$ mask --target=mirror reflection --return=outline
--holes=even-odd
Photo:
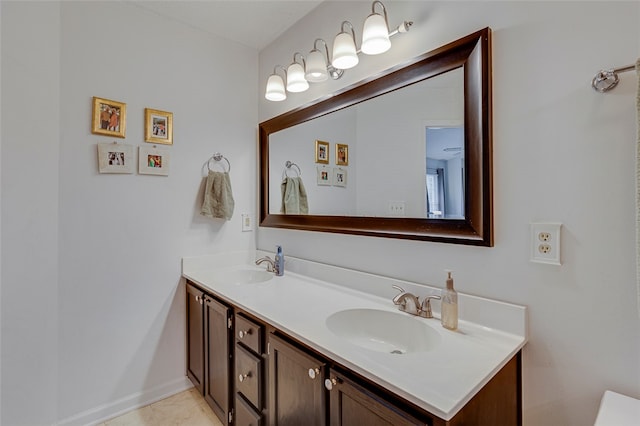
[[[284,190],[286,181],[299,177],[303,184],[305,197],[308,204],[308,214],[365,217],[391,217],[457,219],[464,218],[464,81],[463,68],[459,67],[447,72],[306,122],[272,133],[269,140],[269,214],[289,214],[284,207],[292,199],[290,190]],[[293,167],[286,168],[287,162],[295,163]],[[301,213],[293,209],[293,214]]]

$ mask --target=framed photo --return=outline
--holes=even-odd
[[[101,98],[93,97],[92,133],[97,134],[125,138],[126,124],[126,104],[119,102]]]
[[[347,170],[340,168],[333,168],[333,186],[344,187],[348,186],[347,185]]]
[[[142,174],[169,176],[170,160],[170,155],[168,149],[153,147],[141,146],[139,147],[138,168],[138,172]]]
[[[331,184],[331,169],[327,167],[321,166],[317,166],[317,185],[324,186],[330,186]]]
[[[169,145],[173,144],[172,134],[173,132],[173,114],[170,112],[163,111],[147,108],[145,108],[145,141],[151,143],[157,143]]]
[[[347,166],[348,164],[348,145],[344,144],[336,144],[336,165],[340,165]]]
[[[330,146],[329,142],[321,141],[316,139],[315,150],[315,163],[329,164],[329,152]]]
[[[134,173],[133,147],[131,145],[115,143],[98,143],[98,155],[99,173]]]

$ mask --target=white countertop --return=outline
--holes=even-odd
[[[364,349],[332,333],[325,324],[326,318],[338,311],[357,308],[373,309],[398,312],[391,299],[370,294],[303,275],[288,270],[283,277],[274,277],[267,282],[250,284],[232,284],[219,282],[217,275],[220,268],[228,268],[244,256],[231,259],[228,255],[216,257],[191,259],[183,259],[183,276],[288,334],[321,353],[445,420],[451,419],[526,343],[525,333],[512,333],[465,320],[463,316],[465,296],[459,295],[461,312],[458,331],[454,332],[444,329],[437,318],[427,319],[407,315],[417,321],[427,322],[441,337],[441,343],[429,351],[396,355]],[[526,308],[511,304],[511,315],[521,316],[522,330],[526,330]],[[496,302],[498,311],[507,304]],[[513,325],[514,317],[504,319]],[[345,270],[339,271],[343,277]],[[480,303],[475,298],[473,304]]]
[[[600,404],[599,411],[594,426],[632,426],[637,425],[640,421],[640,400],[633,398],[611,391],[605,391]]]

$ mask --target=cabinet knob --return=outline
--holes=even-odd
[[[245,331],[241,330],[238,333],[238,337],[241,339],[245,337],[246,336],[251,334],[251,329],[249,329]]]
[[[200,303],[198,304],[203,304],[203,297],[202,297],[198,295],[196,295],[195,298],[196,301]]]
[[[335,385],[339,384],[339,380],[335,378],[329,378],[325,380],[324,384],[326,389],[330,391],[332,390]]]
[[[241,382],[243,382],[246,378],[250,378],[251,376],[251,372],[249,372],[245,374],[241,374],[238,376],[238,380]]]
[[[320,369],[316,367],[317,368],[311,368],[308,370],[308,374],[309,376],[312,380],[316,378],[316,376],[320,374]]]

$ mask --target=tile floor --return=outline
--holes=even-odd
[[[217,418],[202,396],[193,388],[187,390],[152,404],[130,412],[102,423],[96,426],[223,426]]]

